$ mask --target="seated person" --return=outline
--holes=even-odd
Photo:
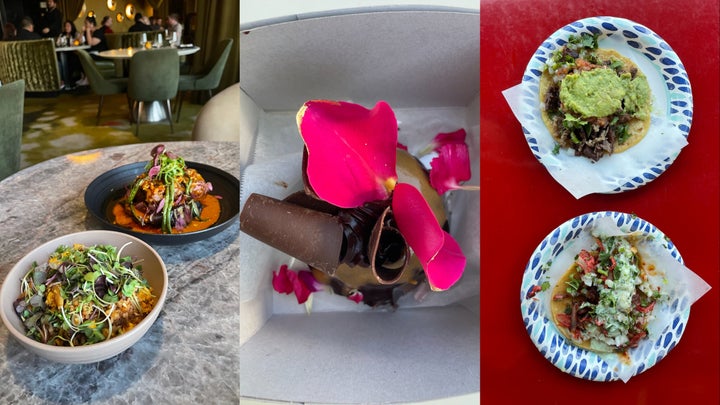
[[[90,45],[88,52],[94,60],[106,60],[100,56],[97,53],[108,49],[107,41],[103,30],[97,29],[97,26],[95,17],[86,17],[84,21],[84,36],[87,45]],[[75,83],[79,86],[87,86],[89,83],[86,76],[83,76],[80,80]]]
[[[73,44],[75,40],[81,41],[82,34],[78,32],[75,26],[73,21],[66,20],[63,25],[63,29],[60,35],[60,38],[65,38],[64,43],[69,46]],[[59,43],[55,45],[61,46]]]
[[[21,21],[21,27],[17,33],[16,40],[30,40],[43,39],[39,34],[34,32],[34,25],[32,19],[29,17],[24,17]]]
[[[77,55],[73,52],[58,52],[58,61],[64,88],[66,90],[71,90],[75,88],[75,83],[80,76],[82,71],[80,62]],[[66,20],[63,25],[63,30],[58,39],[56,46],[60,47],[65,46],[72,46],[75,41],[81,42],[82,34],[77,31],[73,21]]]
[[[16,39],[17,34],[17,30],[14,24],[13,24],[9,22],[7,23],[6,23],[3,29],[3,36],[2,40],[5,41],[12,41]]]
[[[145,32],[154,30],[149,24],[149,20],[140,13],[136,13],[135,18],[135,24],[128,29],[128,32]]]
[[[107,41],[105,35],[104,30],[98,29],[97,26],[95,17],[86,17],[84,21],[84,33],[86,44],[91,46],[88,51],[95,60],[104,60],[95,54],[97,53],[108,49]]]
[[[163,25],[162,18],[158,16],[152,16],[150,19],[151,24],[150,24],[153,31],[162,31],[164,30]]]
[[[173,36],[171,40],[171,45],[176,46],[180,45],[182,41],[183,29],[183,25],[179,22],[180,16],[176,13],[169,14],[167,19],[168,25],[168,29]]]
[[[104,16],[102,20],[102,21],[100,29],[104,31],[105,34],[109,34],[114,33],[111,27],[113,23],[113,21],[112,17],[108,16]]]

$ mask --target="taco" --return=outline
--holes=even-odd
[[[581,36],[570,36],[567,44],[553,53],[540,78],[539,89],[542,119],[553,137],[561,148],[572,148],[577,156],[584,156],[596,162],[604,156],[625,151],[642,140],[649,129],[652,104],[652,94],[646,77],[633,61],[614,50],[598,48],[597,35],[582,34]]]
[[[654,269],[644,263],[641,259],[631,237],[617,236],[595,236],[596,248],[588,250],[582,249],[568,271],[552,289],[550,308],[552,319],[559,331],[572,343],[579,347],[597,352],[622,353],[638,345],[648,334],[648,324],[654,317],[653,310],[656,303],[666,294],[651,276]]]

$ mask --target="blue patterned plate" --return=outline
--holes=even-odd
[[[557,160],[557,153],[552,153],[556,143],[542,121],[538,94],[539,80],[546,62],[554,51],[566,44],[569,36],[577,36],[583,33],[598,34],[599,47],[614,49],[636,62],[648,79],[653,95],[653,118],[647,139],[653,134],[667,136],[668,131],[675,135],[678,142],[686,142],[691,126],[693,114],[692,92],[688,76],[678,56],[665,41],[649,29],[630,20],[612,17],[592,17],[573,22],[561,28],[544,41],[529,61],[522,80],[523,91],[520,102],[523,113],[518,117],[523,125],[523,131],[528,144],[535,157],[562,183],[556,175],[564,170],[570,172],[577,171]],[[681,147],[658,148],[657,155],[636,165],[629,165],[630,174],[624,169],[616,173],[607,173],[601,178],[602,190],[590,192],[617,193],[638,188],[656,179],[673,163]],[[619,155],[626,154],[640,145],[636,146]],[[586,159],[580,156],[575,159]]]
[[[596,381],[610,381],[622,379],[615,368],[618,362],[627,363],[628,359],[622,360],[615,354],[600,354],[577,347],[566,340],[556,327],[546,309],[544,299],[550,299],[549,295],[551,290],[532,296],[533,287],[541,285],[547,278],[548,266],[584,232],[589,230],[595,221],[603,217],[610,217],[623,232],[640,232],[660,242],[671,258],[682,264],[683,260],[675,246],[661,231],[651,224],[633,215],[619,212],[606,211],[590,213],[579,216],[565,222],[549,234],[534,251],[525,270],[520,291],[521,310],[525,327],[531,339],[542,355],[562,371],[579,378]],[[662,308],[656,305],[656,311],[664,311],[669,324],[658,333],[652,334],[636,348],[630,349],[629,354],[632,363],[626,371],[625,380],[646,370],[654,365],[668,354],[680,340],[689,317],[691,303],[684,297],[671,297],[671,301],[661,304]]]

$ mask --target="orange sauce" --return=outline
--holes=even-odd
[[[196,232],[202,230],[209,228],[217,222],[220,216],[221,207],[218,198],[207,193],[204,197],[199,200],[202,206],[202,208],[199,219],[193,219],[188,226],[181,230],[173,229],[173,234]],[[152,226],[143,226],[136,222],[133,217],[126,212],[121,201],[115,201],[111,206],[112,208],[109,214],[111,221],[117,225],[137,232],[158,234],[162,233],[160,227]]]

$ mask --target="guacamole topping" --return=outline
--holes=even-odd
[[[600,117],[610,115],[622,108],[622,101],[628,91],[626,84],[614,71],[608,68],[601,68],[592,70],[569,74],[565,77],[560,87],[560,100],[568,109],[579,114],[583,117]]]
[[[603,156],[624,151],[641,140],[649,129],[652,100],[651,91],[647,79],[633,61],[613,50],[598,48],[597,35],[583,34],[579,37],[571,36],[567,44],[553,53],[540,80],[540,95],[542,118],[560,147],[573,149],[578,156],[584,156],[596,161]]]
[[[651,91],[647,80],[644,76],[640,76],[629,81],[627,85],[627,90],[623,102],[626,112],[630,113],[635,117],[641,120],[645,120],[649,117],[650,111],[649,107],[651,104]]]
[[[605,117],[622,110],[640,119],[644,119],[648,112],[647,107],[650,95],[650,89],[645,77],[637,77],[633,79],[626,73],[618,75],[614,69],[606,68],[598,68],[588,71],[581,71],[577,73],[569,74],[563,79],[560,88],[560,99],[566,108],[584,118],[591,117]]]

